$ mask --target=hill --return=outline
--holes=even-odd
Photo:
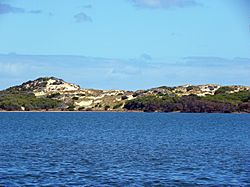
[[[123,111],[174,112],[221,112],[225,113],[238,112],[245,112],[250,113],[250,87],[242,86],[222,86],[213,84],[199,85],[188,85],[172,87],[163,86],[146,90],[131,91],[121,90],[109,90],[83,89],[79,86],[54,77],[43,77],[35,80],[26,82],[20,85],[11,87],[5,90],[0,91],[0,110],[17,111],[43,110],[58,111]]]

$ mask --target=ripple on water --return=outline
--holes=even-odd
[[[0,186],[105,186],[224,186],[245,186],[250,185],[250,127],[250,115],[201,114],[123,113],[0,113],[0,127],[1,131],[0,138]]]

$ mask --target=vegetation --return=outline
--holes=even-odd
[[[215,93],[215,95],[220,94],[225,94],[226,93],[234,90],[232,87],[224,86],[220,87]]]
[[[118,103],[117,105],[113,106],[113,109],[118,109],[122,107],[123,103]]]
[[[125,95],[120,98],[123,100],[125,100],[129,98]]]
[[[129,110],[135,110],[152,111],[163,111],[170,106],[174,105],[173,104],[178,102],[179,98],[177,97],[172,97],[165,95],[166,96],[152,95],[151,96],[147,96],[139,97],[135,99],[126,102],[126,103],[124,107],[125,108]]]
[[[206,90],[199,86],[177,87],[168,87],[164,86],[147,90],[139,90],[135,92],[118,92],[112,96],[105,96],[100,101],[96,102],[99,95],[103,96],[103,91],[90,90],[94,93],[70,92],[64,93],[63,90],[60,86],[58,90],[53,86],[64,84],[63,80],[50,77],[52,78],[40,78],[34,81],[29,81],[19,86],[15,86],[3,91],[0,91],[0,110],[7,110],[11,111],[18,110],[70,110],[68,111],[83,110],[87,111],[96,110],[121,110],[119,109],[136,110],[150,112],[178,112],[222,112],[226,113],[233,112],[245,112],[250,113],[250,92],[249,87],[237,86],[224,86],[217,89],[218,87],[219,86],[207,85]],[[81,98],[91,96],[92,100],[91,104],[88,106],[78,106],[77,102]],[[42,96],[38,97],[34,95],[38,92],[46,93]],[[52,79],[53,87],[47,88],[51,82],[47,82]],[[196,94],[208,94],[201,97]],[[132,94],[134,98],[133,100],[129,100]],[[192,94],[188,95],[189,91],[192,91]]]
[[[67,109],[70,111],[74,111],[75,110],[75,106],[72,104],[70,105],[69,105]]]
[[[196,86],[189,86],[185,89],[187,89],[187,91],[193,90],[195,87]]]
[[[176,111],[183,112],[209,112],[207,113],[216,112],[221,112],[225,113],[236,112],[250,112],[250,91],[242,91],[235,93],[226,93],[213,95],[209,95],[204,97],[199,97],[195,95],[184,96],[180,97],[172,96],[173,97],[167,96],[161,96],[157,95],[145,96],[139,97],[133,100],[127,101],[124,107],[129,110],[141,110],[151,112],[157,111],[164,112],[172,112]]]
[[[23,110],[23,109],[27,111],[32,110],[45,110],[54,109],[60,106],[60,101],[55,100],[48,98],[40,98],[36,97],[33,93],[19,92],[9,92],[7,91],[3,92],[4,91],[0,92],[0,109],[5,110],[10,110],[8,111],[15,110]]]
[[[85,110],[85,107],[79,107],[79,109],[77,110],[81,111]]]
[[[106,111],[111,108],[110,107],[109,104],[108,106],[107,104],[104,108],[105,112]]]
[[[60,93],[55,93],[48,95],[47,98],[55,98],[60,96]]]
[[[223,92],[220,94],[210,95],[203,98],[202,99],[207,101],[220,102],[234,104],[239,104],[243,102],[249,102],[250,100],[250,92],[248,91],[240,91],[242,92],[230,93],[232,94]]]
[[[175,89],[177,87],[171,87],[165,86],[161,86],[157,88],[162,89],[171,90],[171,91]]]

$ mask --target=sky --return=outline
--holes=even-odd
[[[250,3],[246,0],[119,0],[32,0],[0,0],[0,90],[4,88],[43,76],[54,76],[78,84],[84,88],[113,89],[126,89],[130,90],[141,89],[165,85],[170,86],[189,84],[200,84],[213,83],[227,85],[250,85]]]

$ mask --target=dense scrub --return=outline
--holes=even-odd
[[[130,101],[126,95],[121,95],[121,101],[119,102],[112,101],[112,105],[109,103],[104,103],[94,106],[99,108],[103,106],[103,110],[124,110],[122,109],[131,110],[136,110],[149,112],[153,112],[157,111],[162,112],[195,112],[200,113],[205,112],[209,113],[218,112],[226,113],[237,112],[245,112],[250,113],[250,91],[246,91],[248,90],[232,93],[232,88],[222,87],[216,91],[215,95],[208,95],[201,97],[194,95],[182,96],[177,96],[173,93],[157,91],[149,94],[143,92],[143,94],[137,93],[132,94],[136,98]],[[61,99],[60,93],[55,93],[42,97],[36,97],[31,91],[23,90],[9,89],[4,91],[0,91],[0,110],[6,110],[10,111],[19,110],[71,110],[78,110],[74,104],[79,98],[77,95],[72,98],[68,97],[62,101],[58,101]],[[91,110],[88,108],[80,107],[79,110]],[[123,108],[124,102],[126,103]]]
[[[60,102],[59,101],[48,98],[40,98],[36,97],[33,93],[8,91],[0,92],[0,109],[3,110],[7,110],[11,111],[16,110],[20,110],[24,109],[28,111],[31,110],[45,110],[54,109],[60,106]]]
[[[226,92],[219,94],[211,95],[201,98],[204,100],[210,101],[217,102],[229,103],[237,105],[238,104],[245,102],[249,102],[250,100],[250,91],[240,91],[242,92],[230,93],[224,93]]]
[[[242,91],[237,93],[218,93],[215,95],[211,95],[203,97],[199,97],[194,95],[179,97],[162,96],[156,95],[139,97],[133,100],[127,101],[124,108],[130,110],[141,110],[151,112],[157,111],[166,112],[172,112],[176,111],[183,112],[205,112],[209,113],[218,112],[226,113],[237,112],[246,112],[250,113],[250,91]]]

